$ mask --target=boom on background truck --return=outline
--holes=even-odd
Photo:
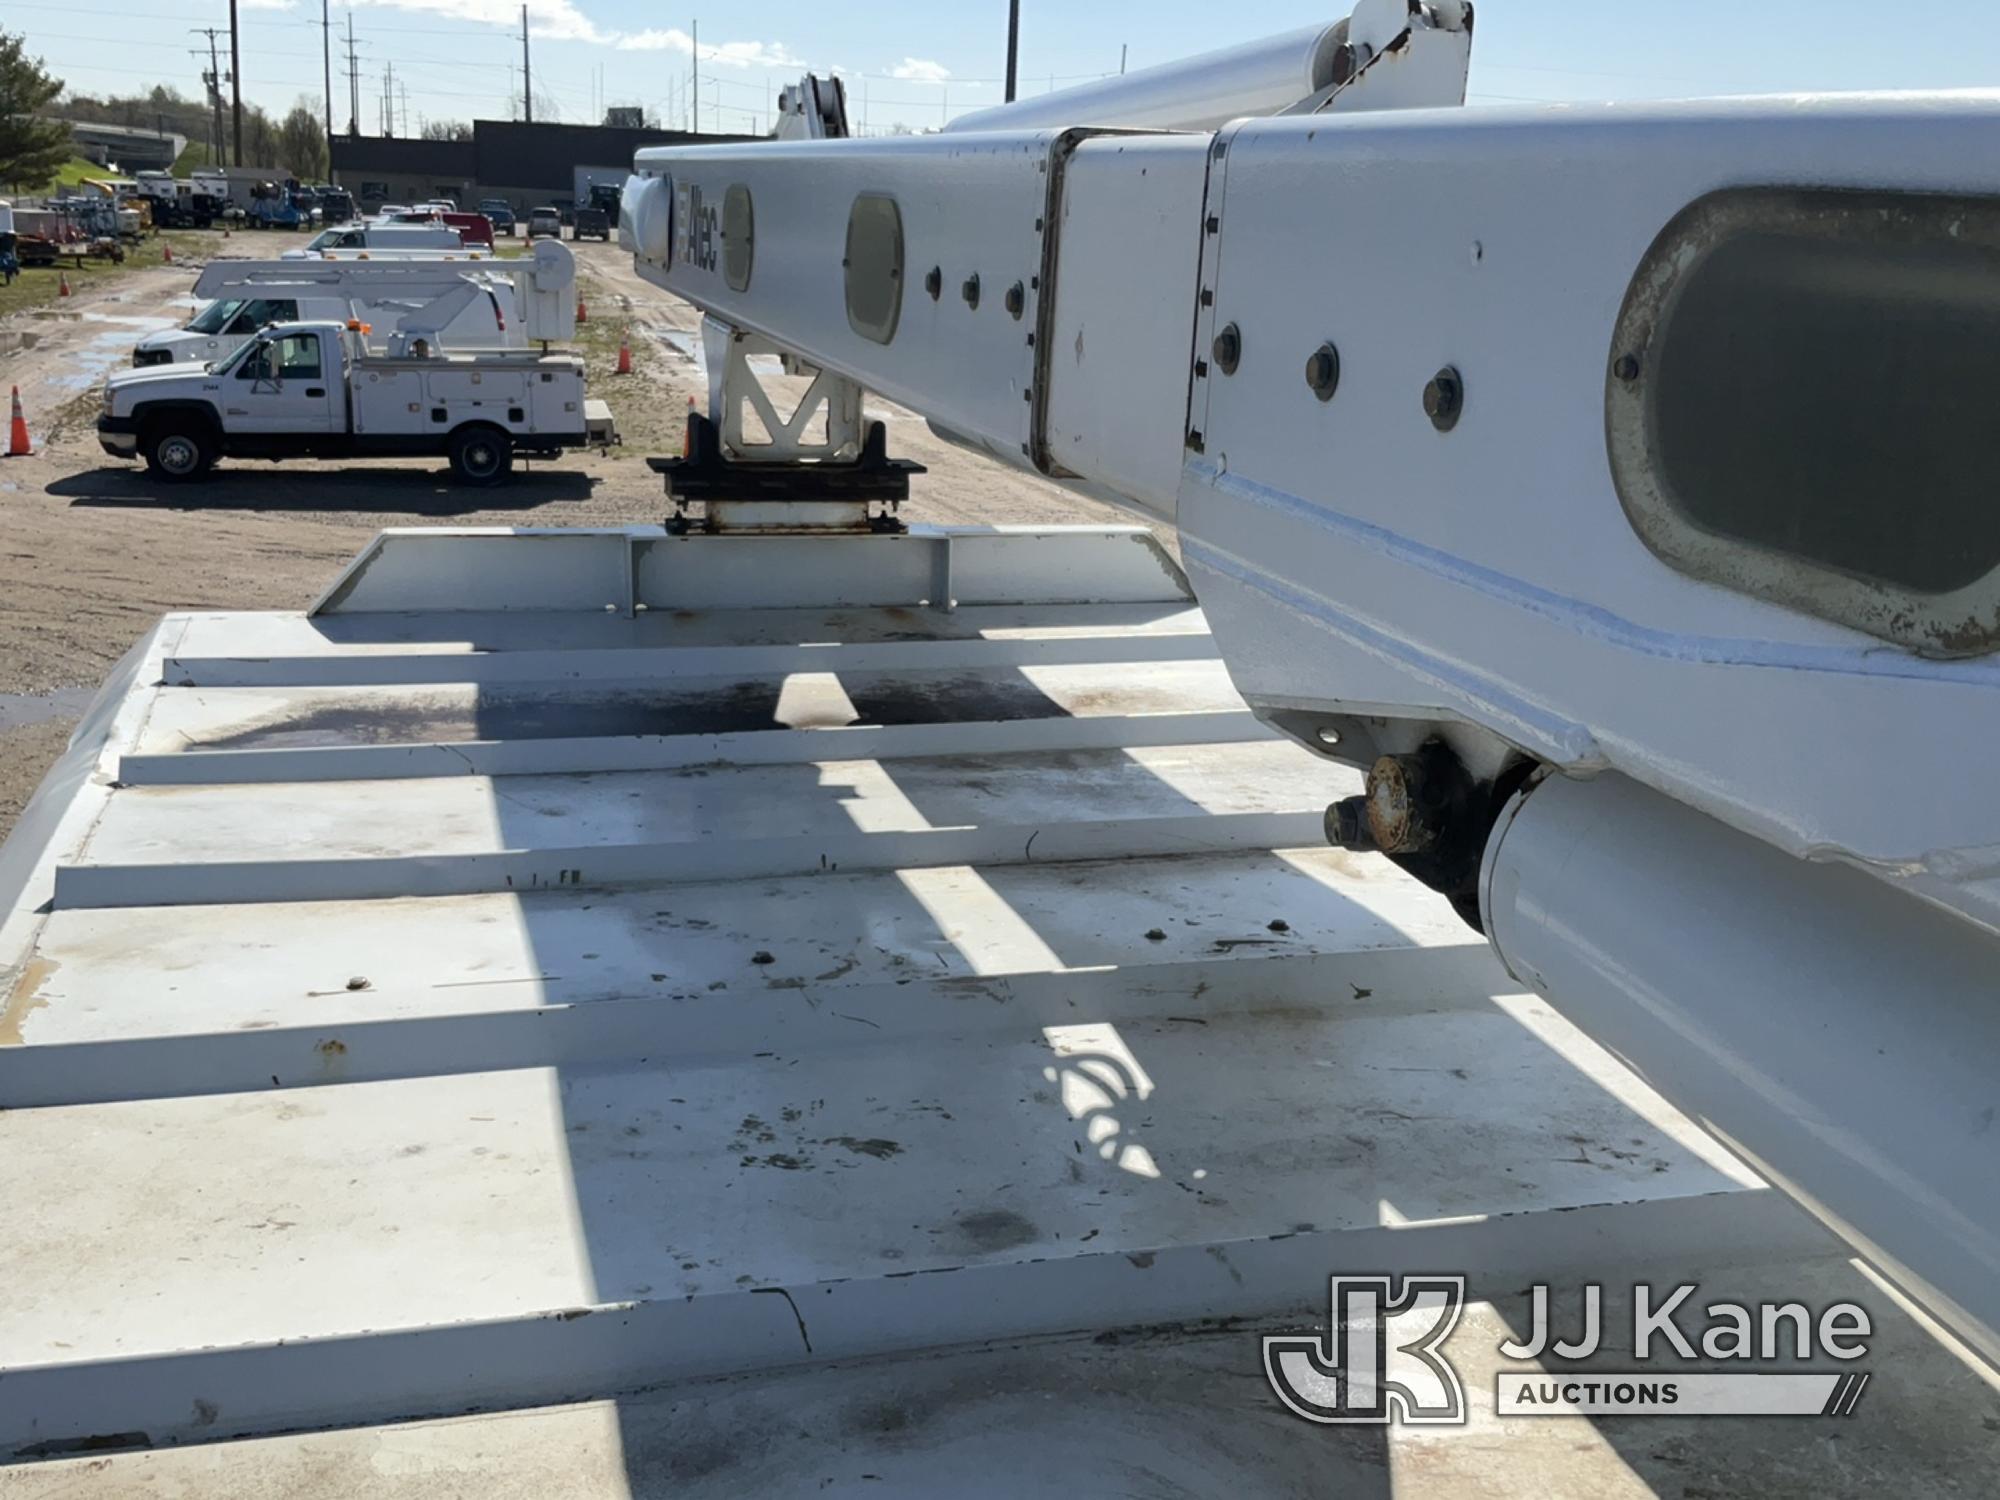
[[[381,349],[411,315],[427,313],[436,298],[454,294],[475,264],[496,296],[466,300],[456,321],[440,326],[446,344],[457,351],[527,346],[529,321],[519,310],[538,288],[568,289],[574,282],[574,262],[566,247],[544,241],[533,255],[503,262],[481,261],[434,246],[415,253],[375,249],[375,259],[351,259],[362,252],[336,251],[295,259],[289,251],[278,261],[214,260],[207,265],[195,283],[194,296],[208,304],[184,326],[147,335],[134,346],[133,365],[142,367],[180,362],[211,364],[227,359],[268,323],[360,320],[369,327],[366,343]],[[545,308],[535,322],[549,328],[543,318],[561,313]]]

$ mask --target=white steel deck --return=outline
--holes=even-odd
[[[0,1022],[0,1451],[25,1459],[612,1397],[666,1383],[910,1351],[1214,1319],[1310,1320],[1333,1270],[1463,1269],[1490,1292],[1567,1269],[1779,1262],[1829,1253],[1823,1233],[1538,1000],[1517,994],[1475,933],[1386,862],[1325,847],[1320,812],[1359,779],[1263,731],[1240,706],[1165,553],[1141,530],[937,533],[810,543],[630,533],[385,533],[310,615],[172,616],[122,668],[0,861],[18,896],[3,933],[13,983]],[[1285,1418],[1258,1440],[1312,1445],[1325,1435]]]

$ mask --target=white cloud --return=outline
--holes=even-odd
[[[805,68],[804,61],[790,52],[782,43],[743,41],[700,45],[701,61],[727,67]],[[690,34],[677,28],[647,30],[625,34],[616,40],[622,50],[670,51],[686,57],[694,52],[694,42]]]
[[[572,0],[527,0],[530,35],[536,39],[574,41],[638,51],[668,51],[689,57],[695,50],[691,34],[678,28],[652,28],[628,33],[601,27]],[[520,0],[345,0],[356,5],[419,12],[438,17],[517,30],[520,22]],[[700,61],[726,67],[804,68],[805,63],[781,43],[737,41],[701,44]],[[249,0],[253,4],[288,7],[293,0]]]
[[[521,14],[520,0],[342,0],[356,6],[416,12],[443,18],[518,30]],[[531,35],[548,39],[608,43],[615,40],[615,34],[601,30],[570,0],[527,0]]]
[[[724,66],[743,67],[804,68],[804,61],[791,53],[780,43],[732,42],[716,47],[703,46],[701,58]]]
[[[890,70],[891,76],[897,79],[937,83],[944,83],[952,77],[949,70],[937,62],[926,59],[907,57],[901,63]]]

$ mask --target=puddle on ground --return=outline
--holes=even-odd
[[[650,331],[671,349],[694,364],[701,373],[706,376],[705,358],[701,337],[698,331],[653,327]],[[748,362],[751,370],[759,375],[780,376],[784,373],[780,359],[772,355],[753,355]]]
[[[87,687],[61,688],[45,694],[0,693],[0,733],[62,718],[80,716],[93,698],[95,690]]]
[[[170,319],[128,317],[104,320],[124,325],[94,335],[80,347],[70,353],[73,367],[67,372],[52,377],[52,383],[62,389],[80,391],[94,387],[113,369],[130,365],[133,347],[140,337],[176,326]]]

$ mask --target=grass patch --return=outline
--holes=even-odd
[[[51,195],[61,195],[88,179],[108,179],[123,175],[100,166],[87,158],[73,154],[42,184],[0,183],[0,196],[10,197],[17,201]]]
[[[126,258],[121,264],[101,259],[85,259],[80,266],[73,260],[60,261],[57,268],[25,268],[11,285],[0,287],[0,317],[59,304],[61,279],[66,276],[73,292],[81,293],[100,288],[148,267],[163,264],[166,247],[171,246],[176,260],[201,258],[214,253],[221,242],[220,234],[212,231],[176,230],[163,232],[126,247]]]
[[[58,168],[54,176],[37,191],[45,194],[54,192],[58,189],[76,187],[88,179],[108,179],[119,175],[82,156],[72,155],[67,162]]]
[[[211,166],[211,149],[205,141],[189,141],[171,167],[172,175],[182,178],[190,177],[197,170],[204,170]]]

